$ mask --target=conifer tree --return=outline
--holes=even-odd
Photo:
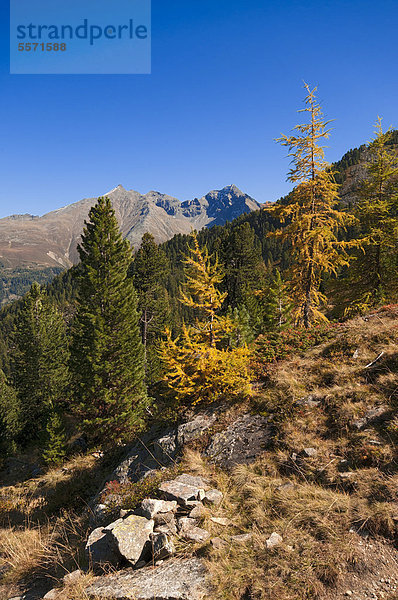
[[[128,242],[122,236],[109,198],[101,197],[90,211],[78,250],[82,262],[78,271],[78,306],[73,328],[71,366],[74,382],[74,396],[76,409],[83,419],[83,428],[92,440],[105,443],[129,438],[135,429],[141,425],[146,399],[144,380],[143,348],[138,324],[137,297],[132,278],[127,275],[132,259],[131,249]]]
[[[61,416],[59,411],[53,409],[48,420],[46,431],[46,438],[44,450],[42,456],[45,462],[49,465],[56,465],[60,463],[65,459],[66,453],[66,435]]]
[[[142,339],[145,357],[145,362],[147,365],[147,347],[153,339],[165,328],[170,318],[167,292],[164,285],[170,270],[168,260],[164,252],[155,242],[153,235],[145,233],[142,239],[142,244],[135,257],[131,267],[131,272],[136,290],[138,295],[138,308],[140,315],[140,320]]]
[[[39,284],[34,283],[23,301],[23,305],[16,318],[15,330],[13,336],[13,348],[11,354],[11,365],[14,384],[17,391],[21,409],[22,430],[21,434],[24,443],[39,438],[45,428],[53,406],[65,405],[67,398],[67,387],[69,383],[69,373],[68,368],[69,352],[64,320],[53,303],[49,299],[45,291],[40,288]]]
[[[368,146],[367,150],[366,177],[359,191],[359,201],[356,208],[360,224],[361,233],[358,242],[359,249],[356,253],[356,259],[353,264],[352,275],[350,279],[351,288],[355,293],[356,299],[355,304],[361,304],[368,307],[384,300],[387,292],[396,294],[397,276],[396,277],[397,261],[398,217],[397,213],[398,205],[398,150],[396,145],[391,143],[393,133],[390,129],[383,133],[382,121],[379,117],[376,123],[375,137]]]
[[[286,204],[278,204],[269,211],[283,222],[289,223],[275,234],[292,245],[293,265],[290,271],[290,291],[292,299],[296,324],[302,324],[307,328],[314,322],[327,319],[320,310],[320,306],[326,299],[320,288],[322,276],[329,273],[336,274],[338,269],[349,261],[345,248],[346,243],[337,238],[338,229],[352,221],[350,217],[336,208],[338,197],[338,187],[333,178],[333,174],[324,159],[324,147],[320,144],[329,137],[328,122],[324,120],[322,112],[315,95],[316,87],[313,91],[305,84],[307,95],[305,101],[306,107],[300,111],[309,114],[309,122],[295,126],[296,135],[288,136],[284,135],[276,141],[289,148],[289,155],[292,159],[292,166],[287,179],[296,185]]]
[[[201,250],[195,233],[192,233],[193,245],[185,261],[185,284],[181,294],[180,301],[194,312],[196,317],[190,325],[183,324],[181,336],[173,341],[170,330],[166,329],[166,339],[161,343],[160,354],[165,371],[164,379],[170,390],[177,399],[195,404],[202,401],[214,401],[221,397],[248,396],[251,392],[249,369],[248,363],[250,354],[246,346],[233,349],[222,349],[220,341],[231,333],[233,326],[230,318],[221,316],[219,312],[227,294],[220,292],[219,286],[224,278],[217,259],[210,256],[206,247]]]
[[[268,290],[267,317],[268,326],[271,328],[280,330],[290,322],[291,304],[287,290],[287,286],[282,277],[279,270],[277,268]]]
[[[15,390],[9,385],[5,376],[2,370],[0,370],[0,454],[7,454],[15,449],[15,443],[19,436],[21,429],[21,418],[19,401]]]

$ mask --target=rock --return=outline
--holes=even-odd
[[[258,415],[253,415],[247,414],[240,417],[223,432],[214,435],[210,444],[205,451],[204,454],[210,458],[217,464],[226,469],[230,469],[239,464],[246,464],[252,462],[270,446],[273,440],[273,428],[266,417]]]
[[[178,427],[176,436],[177,444],[180,448],[197,438],[206,430],[213,425],[217,417],[215,413],[200,413],[191,420],[183,424]]]
[[[317,451],[315,448],[309,447],[308,448],[304,448],[302,452],[301,451],[300,456],[311,458],[316,456],[317,455]]]
[[[148,519],[152,519],[156,515],[159,513],[167,513],[175,511],[177,508],[177,501],[166,501],[154,499],[144,499],[141,504],[140,510],[143,516]]]
[[[250,533],[245,533],[247,534],[242,534],[231,536],[231,540],[237,543],[246,543],[251,541],[253,537],[254,536]]]
[[[124,519],[122,518],[120,518],[103,528],[103,531],[111,531],[118,525],[122,523],[123,523]]]
[[[266,540],[266,545],[268,549],[271,549],[278,546],[282,544],[283,540],[282,536],[275,532],[273,532],[270,537]]]
[[[189,485],[174,480],[162,483],[159,489],[167,498],[171,500],[176,500],[180,504],[184,506],[190,501],[203,499],[199,496],[202,496],[201,491],[204,495],[204,491],[197,487]]]
[[[181,474],[175,478],[175,481],[188,485],[202,489],[206,491],[210,489],[209,481],[199,476],[195,476],[188,474]]]
[[[160,532],[156,532],[150,535],[152,554],[155,560],[161,560],[165,559],[169,557],[175,553],[175,549],[173,543],[169,539],[167,535]]]
[[[196,600],[202,600],[209,591],[208,584],[206,580],[206,570],[202,561],[196,558],[185,560],[179,560],[169,561],[154,568],[148,567],[136,571],[129,569],[104,577],[96,578],[90,586],[86,589],[86,593],[90,599],[101,600]]]
[[[149,539],[154,527],[154,521],[135,515],[131,515],[115,526],[109,533],[120,555],[132,563],[133,565],[137,563],[141,557],[145,546]]]
[[[363,417],[355,420],[352,422],[352,426],[359,431],[365,429],[367,426],[380,421],[386,420],[391,412],[390,408],[385,405],[380,405],[382,406],[375,407],[367,411]]]
[[[224,540],[218,537],[217,537],[210,539],[210,542],[213,548],[217,550],[222,550],[227,544],[228,543]]]
[[[94,529],[90,535],[85,547],[88,557],[94,568],[103,567],[106,565],[110,565],[117,566],[121,557],[115,552],[109,530],[106,531],[101,527]]]
[[[295,484],[291,482],[287,482],[278,486],[277,486],[276,490],[284,492],[285,491],[290,491],[294,489],[295,488]]]
[[[191,518],[197,519],[201,519],[203,518],[209,514],[209,510],[204,506],[202,502],[199,502],[191,511],[189,514],[190,519]]]
[[[179,534],[183,539],[194,542],[199,543],[205,542],[210,536],[209,532],[203,529],[196,526],[196,520],[186,517],[184,517],[179,520]]]
[[[215,489],[211,490],[207,491],[204,498],[204,503],[205,503],[217,506],[220,505],[223,499],[223,493]]]
[[[56,600],[59,594],[60,590],[55,588],[47,592],[43,598],[43,600]]]
[[[69,585],[74,583],[82,577],[83,575],[82,570],[78,569],[74,571],[70,573],[69,573],[63,577],[63,581],[65,585]]]
[[[226,518],[218,517],[211,517],[210,520],[214,523],[224,527],[230,525],[230,520]]]
[[[107,505],[99,503],[101,504],[95,504],[93,511],[93,517],[94,517],[93,521],[97,523],[101,523],[105,522],[108,517],[108,513],[109,509],[108,509]]]

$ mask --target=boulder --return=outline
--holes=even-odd
[[[135,515],[131,515],[115,526],[109,533],[117,550],[121,556],[128,560],[134,565],[139,561],[145,546],[149,540],[154,527],[154,521]]]
[[[215,413],[210,413],[205,412],[198,414],[189,421],[179,426],[176,435],[177,444],[181,449],[186,444],[197,438],[206,430],[213,425],[217,417]]]
[[[195,486],[188,485],[175,480],[163,482],[160,486],[158,490],[162,493],[170,500],[174,500],[178,502],[181,506],[186,506],[189,501],[201,500],[204,495],[204,490]]]
[[[177,510],[177,501],[166,501],[154,499],[144,499],[141,504],[140,511],[142,515],[148,519],[152,519],[156,515],[159,513],[169,513]]]
[[[223,494],[219,490],[213,489],[208,491],[207,491],[204,498],[204,503],[216,506],[220,505],[223,499]]]
[[[110,531],[100,527],[93,530],[87,541],[85,548],[87,554],[90,562],[94,568],[103,567],[107,565],[117,566],[120,560],[120,555],[118,555],[114,548],[113,542],[110,536]]]
[[[188,474],[181,474],[175,478],[175,481],[188,485],[202,489],[206,491],[210,489],[209,481],[201,477]]]
[[[191,541],[198,543],[202,543],[206,541],[210,536],[209,532],[203,529],[196,526],[196,520],[188,517],[184,517],[179,520],[178,524],[179,528],[179,534],[182,538],[186,540]]]
[[[43,598],[43,600],[55,600],[58,598],[60,591],[60,590],[55,588],[47,592]]]
[[[390,408],[385,405],[380,405],[382,406],[374,407],[367,411],[363,417],[358,419],[354,420],[352,424],[353,428],[359,431],[364,429],[368,426],[380,421],[386,420],[391,412]]]
[[[246,464],[252,462],[268,448],[272,443],[274,436],[274,429],[265,416],[247,414],[240,417],[224,431],[216,434],[212,437],[212,441],[204,452],[206,456],[225,469],[230,469],[239,464]]]
[[[74,571],[70,573],[69,573],[63,577],[63,581],[65,585],[69,585],[74,583],[80,579],[83,575],[82,570],[78,569]]]
[[[148,567],[135,571],[131,569],[121,571],[112,575],[96,578],[90,586],[86,589],[86,593],[90,599],[101,600],[196,600],[202,600],[209,592],[209,587],[206,578],[206,570],[202,561],[196,558],[185,560],[168,561],[154,568]]]
[[[189,517],[195,519],[201,519],[208,515],[210,511],[206,508],[202,502],[198,502],[198,504],[193,508],[189,514]]]
[[[169,557],[175,553],[175,549],[173,544],[165,533],[156,532],[150,535],[152,554],[155,560],[162,560]]]

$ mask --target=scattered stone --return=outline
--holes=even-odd
[[[347,590],[344,594],[346,596],[352,596],[353,592],[351,590]]]
[[[203,529],[196,526],[196,521],[187,517],[184,517],[179,520],[179,533],[182,538],[186,540],[191,541],[198,543],[205,542],[210,536],[209,532]]]
[[[152,551],[152,554],[155,560],[161,560],[165,559],[169,557],[175,553],[175,549],[173,543],[169,539],[166,534],[160,532],[156,532],[150,535]]]
[[[295,488],[295,484],[291,482],[287,482],[278,486],[277,486],[276,490],[279,491],[290,491],[294,489]]]
[[[190,501],[201,500],[201,492],[205,492],[197,487],[181,483],[177,481],[173,480],[162,483],[159,489],[169,500],[175,500],[180,504],[184,506]]]
[[[226,526],[230,525],[230,520],[226,518],[218,517],[211,517],[210,520],[214,523],[225,527]]]
[[[231,535],[231,540],[238,543],[246,543],[251,541],[253,537],[254,536],[250,533],[245,533],[247,534],[240,534],[232,536]]]
[[[159,513],[166,513],[175,511],[177,508],[177,501],[166,501],[154,499],[144,499],[141,504],[141,511],[142,515],[148,519],[152,519],[156,515]]]
[[[208,509],[204,506],[202,502],[199,502],[191,511],[188,516],[191,518],[197,519],[201,519],[208,515],[209,513]]]
[[[227,544],[228,543],[224,540],[218,537],[214,537],[216,538],[212,538],[210,542],[212,546],[215,550],[222,550]]]
[[[101,568],[107,565],[117,566],[121,557],[115,552],[109,530],[106,531],[101,527],[94,529],[90,535],[86,544],[85,550],[86,550],[88,557],[94,568]]]
[[[310,447],[308,448],[304,448],[302,452],[301,451],[301,456],[302,456],[310,458],[315,457],[317,454],[317,450],[314,448]]]
[[[204,502],[208,504],[211,504],[217,506],[221,504],[223,498],[223,494],[219,490],[213,489],[208,491],[207,491],[204,498]]]
[[[59,594],[59,591],[61,591],[54,588],[48,592],[47,592],[43,598],[43,600],[56,600]]]
[[[120,555],[135,565],[140,559],[146,544],[149,540],[154,527],[154,521],[141,516],[131,515],[115,526],[109,533]]]
[[[181,474],[175,478],[175,481],[188,485],[202,489],[206,491],[210,489],[209,481],[199,476],[195,476],[188,474]]]
[[[384,405],[380,405],[382,406],[375,407],[367,411],[363,417],[353,421],[352,426],[359,431],[364,429],[368,426],[378,421],[382,421],[387,419],[391,411],[388,406]]]
[[[121,518],[124,518],[132,514],[132,511],[130,510],[120,509],[120,513],[119,513]]]
[[[273,532],[270,537],[266,540],[266,545],[268,549],[271,549],[278,546],[282,544],[283,540],[282,536],[275,532]]]
[[[74,571],[70,573],[69,573],[63,577],[63,581],[65,585],[69,585],[74,583],[80,579],[83,575],[82,570],[78,569]]]
[[[196,558],[185,560],[169,561],[155,568],[147,567],[137,571],[131,569],[125,570],[109,576],[96,578],[86,591],[90,599],[113,600],[151,600],[155,598],[159,600],[202,600],[209,591],[206,579],[206,570],[202,561]]]

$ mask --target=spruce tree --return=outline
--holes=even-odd
[[[134,285],[138,295],[138,308],[140,316],[140,324],[145,357],[145,363],[147,368],[147,348],[166,326],[170,319],[170,315],[167,292],[165,288],[165,281],[170,269],[168,260],[164,252],[155,242],[153,235],[145,233],[143,237],[141,246],[134,258],[131,268]]]
[[[45,446],[42,455],[44,461],[49,465],[56,465],[60,463],[65,459],[66,453],[66,436],[61,414],[58,410],[53,409],[48,420],[46,431],[46,437]]]
[[[397,278],[396,273],[397,266],[398,202],[398,150],[396,145],[392,143],[393,133],[390,129],[383,133],[381,118],[377,119],[375,137],[367,147],[366,177],[359,190],[359,201],[356,207],[356,211],[359,219],[361,232],[358,241],[359,250],[356,251],[356,259],[353,263],[352,275],[350,279],[351,288],[355,296],[354,304],[368,307],[386,299],[387,295],[396,297]]]
[[[13,337],[13,347],[11,353],[11,366],[14,384],[17,391],[21,409],[22,430],[21,435],[23,444],[39,438],[46,428],[47,422],[53,407],[64,406],[67,400],[67,387],[69,383],[69,374],[68,370],[69,352],[64,320],[54,304],[49,299],[46,292],[35,282],[23,301],[22,307],[17,315]]]
[[[122,236],[109,198],[100,197],[95,205],[90,211],[78,250],[82,262],[77,273],[78,281],[78,306],[73,328],[71,363],[74,385],[75,406],[82,419],[83,427],[91,440],[105,443],[128,439],[141,424],[146,397],[144,382],[144,356],[138,322],[137,297],[132,278],[127,276],[132,257],[130,245]]]
[[[15,449],[15,443],[19,436],[21,429],[21,418],[19,401],[15,390],[9,385],[5,376],[2,370],[0,370],[0,454],[7,454]]]
[[[346,251],[346,243],[337,238],[339,229],[352,222],[352,218],[337,208],[338,198],[338,188],[328,164],[324,161],[324,147],[320,144],[329,137],[328,122],[324,120],[320,105],[316,102],[315,89],[311,91],[306,83],[307,95],[305,101],[306,107],[300,111],[309,114],[309,122],[295,126],[297,134],[289,136],[283,135],[278,141],[289,148],[292,165],[287,179],[297,185],[285,204],[279,203],[269,211],[288,225],[273,234],[290,243],[292,247],[293,266],[290,270],[290,292],[294,308],[295,322],[307,328],[313,323],[320,320],[327,320],[319,307],[327,300],[320,289],[322,278],[325,274],[336,274],[341,266],[348,264],[348,257]]]

